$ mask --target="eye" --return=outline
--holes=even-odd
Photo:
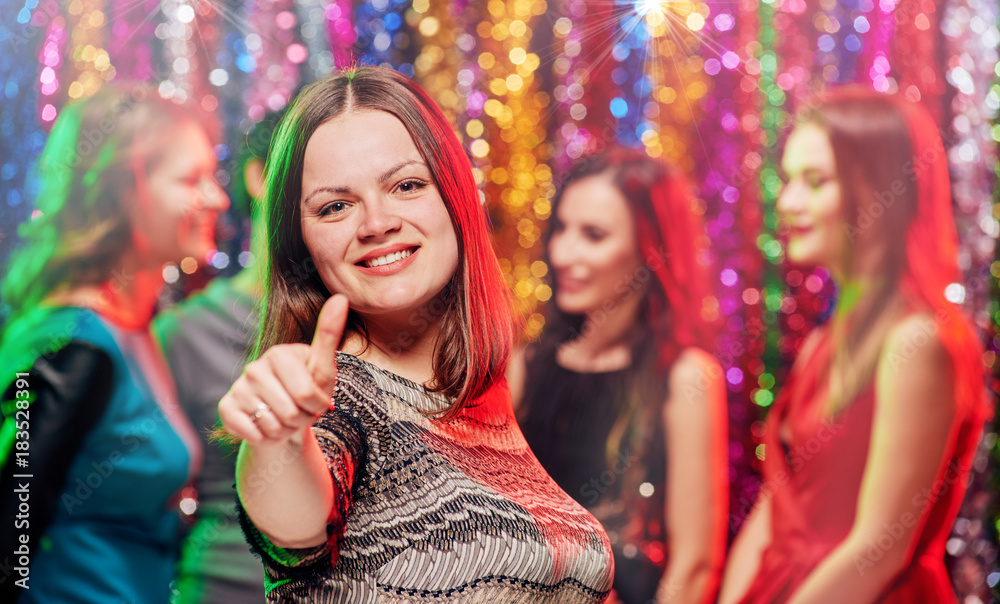
[[[344,212],[348,207],[347,202],[341,201],[333,201],[321,207],[317,213],[317,216],[323,217],[330,216],[335,216]]]
[[[602,229],[592,226],[588,226],[583,228],[583,232],[584,236],[589,240],[594,242],[598,242],[602,240],[606,237],[607,233]]]
[[[805,175],[806,183],[814,190],[818,189],[820,188],[831,180],[831,178],[818,172],[810,172]]]
[[[399,192],[404,193],[414,193],[426,187],[427,183],[421,180],[415,179],[409,179],[401,182],[396,187]]]

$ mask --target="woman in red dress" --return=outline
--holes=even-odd
[[[782,163],[787,183],[776,205],[788,233],[787,255],[793,263],[827,267],[841,291],[833,319],[806,338],[790,377],[767,421],[762,492],[734,544],[725,572],[721,603],[906,602],[956,602],[944,564],[944,546],[964,494],[973,455],[987,411],[979,344],[971,325],[944,292],[960,278],[945,152],[933,120],[921,107],[898,98],[849,87],[807,108],[787,142]]]

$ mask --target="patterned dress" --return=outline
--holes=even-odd
[[[513,416],[506,384],[499,385],[451,421],[432,421],[426,414],[442,410],[450,402],[445,397],[429,393],[420,385],[345,353],[338,353],[339,372],[334,408],[324,414],[313,428],[325,456],[339,496],[332,522],[328,527],[329,542],[315,548],[292,550],[275,547],[241,514],[247,537],[266,565],[268,602],[352,603],[373,602],[546,602],[589,603],[602,601],[610,589],[613,565],[608,539],[600,524],[551,480],[529,450]]]

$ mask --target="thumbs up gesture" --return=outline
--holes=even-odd
[[[273,346],[258,359],[248,364],[243,373],[219,403],[219,414],[226,431],[252,446],[283,443],[304,428],[312,425],[321,414],[329,408],[337,377],[336,353],[344,328],[348,312],[347,297],[337,294],[328,299],[320,312],[315,333],[311,344],[286,344]]]

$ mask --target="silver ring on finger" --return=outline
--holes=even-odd
[[[250,415],[251,420],[256,424],[264,413],[270,410],[270,406],[262,400],[258,400],[257,404],[254,410]]]

